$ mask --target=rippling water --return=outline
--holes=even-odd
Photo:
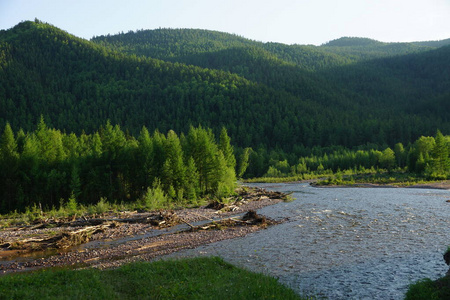
[[[331,299],[402,299],[409,284],[425,277],[435,279],[445,274],[448,269],[443,259],[442,255],[450,243],[449,220],[450,204],[444,200],[450,199],[450,191],[402,188],[313,188],[306,184],[260,184],[261,187],[286,192],[292,191],[296,200],[289,203],[282,203],[262,209],[258,212],[274,219],[288,218],[287,222],[238,239],[224,241],[177,253],[176,256],[209,255],[217,255],[236,265],[255,271],[262,272],[278,278],[283,283],[301,293],[325,296]]]

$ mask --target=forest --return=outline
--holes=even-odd
[[[218,140],[210,129],[191,127],[187,135],[178,136],[173,130],[165,134],[155,131],[152,135],[144,126],[137,138],[128,135],[122,131],[118,125],[113,126],[109,121],[93,134],[67,134],[53,128],[48,128],[42,117],[35,130],[27,133],[21,130],[15,134],[7,123],[0,138],[0,211],[4,213],[16,210],[21,211],[34,205],[49,209],[62,205],[71,198],[83,205],[97,204],[100,200],[115,202],[141,202],[142,206],[148,208],[158,208],[170,203],[174,205],[183,206],[196,204],[201,198],[208,197],[222,201],[224,197],[233,194],[236,184],[235,167],[242,175],[248,162],[244,159],[237,164],[226,128],[222,129]]]
[[[221,195],[231,190],[231,180],[237,177],[283,176],[325,170],[403,168],[435,179],[449,175],[437,167],[436,145],[445,139],[448,149],[450,80],[450,40],[403,43],[385,43],[364,38],[344,37],[319,46],[264,43],[222,32],[193,29],[162,29],[133,31],[84,40],[43,21],[24,21],[10,29],[0,31],[0,128],[4,128],[1,145],[2,181],[2,211],[20,209],[36,203],[54,206],[73,195],[82,203],[95,203],[103,198],[113,201],[137,201],[149,193],[161,192],[166,197],[188,202],[207,195]],[[210,144],[210,161],[204,164],[194,156],[194,135],[203,137],[197,142]],[[219,173],[206,175],[204,165],[215,163]],[[142,152],[150,147],[148,156]]]
[[[315,149],[314,153],[308,156],[296,158],[292,163],[287,160],[271,160],[269,168],[263,177],[276,178],[290,177],[306,179],[336,174],[347,174],[351,175],[360,174],[373,174],[382,172],[395,173],[405,173],[430,180],[444,180],[449,178],[450,174],[450,136],[445,136],[438,130],[435,136],[421,136],[413,144],[409,143],[406,147],[401,143],[397,143],[392,149],[389,147],[381,151],[375,149],[361,150],[352,150],[343,148],[337,149],[329,153],[325,153],[320,149]]]

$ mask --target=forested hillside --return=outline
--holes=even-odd
[[[239,155],[244,147],[253,147],[251,175],[261,175],[266,172],[271,161],[308,155],[314,147],[327,147],[331,149],[341,146],[352,148],[369,144],[371,148],[384,148],[399,142],[406,144],[423,135],[433,135],[438,128],[446,135],[450,130],[448,100],[450,96],[450,47],[447,41],[388,44],[366,39],[344,38],[319,46],[288,45],[256,42],[231,34],[202,30],[182,30],[162,29],[149,31],[145,30],[95,38],[91,41],[83,40],[53,26],[38,21],[20,23],[12,29],[0,32],[0,129],[8,123],[16,133],[21,127],[25,132],[36,130],[36,125],[42,115],[49,127],[76,134],[92,134],[109,119],[112,124],[117,124],[130,136],[137,136],[144,125],[151,132],[156,129],[165,132],[187,133],[191,125],[211,128],[216,135],[225,126]]]
[[[95,37],[93,41],[116,50],[204,67],[228,71],[278,90],[283,90],[299,98],[312,100],[316,105],[320,104],[340,110],[340,115],[343,119],[349,111],[361,112],[366,119],[376,116],[377,121],[366,123],[370,128],[381,121],[390,123],[388,127],[381,126],[380,135],[369,141],[378,144],[386,143],[393,144],[395,139],[408,143],[416,137],[418,132],[433,133],[421,119],[426,117],[428,122],[436,123],[435,116],[442,125],[437,125],[436,128],[448,128],[448,110],[445,106],[445,101],[448,97],[449,49],[450,39],[439,41],[400,43],[385,43],[365,38],[344,37],[319,46],[286,45],[275,43],[264,43],[248,40],[229,34],[211,31],[186,29],[161,29],[157,30],[144,30],[111,36]],[[347,146],[368,142],[367,135],[360,140],[352,138],[351,142],[340,141],[332,144],[343,144]],[[413,122],[418,131],[409,128]],[[193,45],[202,45],[201,50]],[[399,121],[401,117],[409,120]],[[364,132],[373,137],[373,133]]]
[[[445,40],[440,43],[431,43],[433,42],[425,43],[386,43],[366,38],[342,37],[342,38],[331,41],[321,46],[320,48],[328,52],[338,54],[349,58],[355,61],[365,60],[384,57],[402,55],[414,53],[418,53],[434,49],[438,47],[450,44],[450,40],[445,41]]]

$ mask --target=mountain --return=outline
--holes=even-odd
[[[0,116],[2,125],[8,122],[16,129],[32,130],[42,114],[48,125],[74,132],[95,130],[108,119],[135,134],[145,125],[151,130],[158,129],[164,132],[170,129],[185,133],[190,125],[201,125],[218,129],[225,125],[236,142],[243,146],[261,144],[274,146],[287,140],[281,138],[286,134],[278,134],[281,128],[273,128],[273,124],[279,123],[286,118],[292,119],[306,111],[308,116],[301,123],[309,122],[319,108],[309,104],[308,100],[301,100],[283,91],[278,91],[228,72],[207,69],[116,52],[88,41],[77,38],[55,27],[42,23],[24,22],[11,29],[0,33],[0,51],[2,55],[0,77],[0,104],[2,108]]]
[[[258,51],[263,56],[269,57],[300,66],[306,69],[315,69],[323,65],[324,61],[328,64],[335,65],[348,62],[346,59],[337,55],[323,51],[319,48],[314,46],[306,46],[296,45],[290,46],[278,43],[264,43],[250,40],[231,34],[214,31],[194,29],[158,29],[154,30],[142,30],[120,34],[94,37],[92,41],[100,45],[108,47],[120,52],[161,59],[166,61],[181,62],[191,64],[208,66],[208,57],[216,53],[226,52],[232,50],[252,49],[252,51]]]
[[[448,123],[448,109],[442,106],[449,89],[447,84],[448,76],[447,51],[450,40],[404,43],[386,43],[366,38],[344,37],[319,46],[286,45],[277,43],[263,43],[249,40],[233,35],[212,31],[188,29],[159,29],[157,30],[144,30],[111,36],[102,36],[94,38],[94,42],[118,51],[199,66],[205,68],[224,70],[271,87],[277,90],[283,90],[303,99],[311,99],[314,103],[349,110],[365,111],[369,107],[367,116],[382,115],[393,124],[400,113],[407,112],[410,119],[423,115],[431,119],[436,112],[440,123]],[[416,120],[415,128],[421,126],[420,130],[429,131]],[[416,134],[408,129],[408,138],[414,138]],[[156,55],[155,48],[159,49]]]
[[[367,38],[343,37],[329,42],[319,47],[328,52],[338,54],[353,60],[354,61],[370,60],[371,59],[416,53],[420,53],[437,48],[440,44],[424,43],[386,43]],[[441,45],[445,45],[444,41]]]
[[[367,95],[371,101],[384,106],[393,100],[410,106],[413,98],[428,96],[435,91],[431,83],[445,81],[442,77],[438,76],[439,72],[444,72],[445,64],[434,61],[430,57],[438,55],[434,50],[450,44],[450,39],[437,42],[385,43],[365,38],[343,37],[318,47],[314,46],[286,45],[275,43],[263,43],[249,40],[233,35],[212,31],[188,29],[160,29],[156,30],[144,30],[111,36],[94,37],[94,42],[117,51],[192,65],[210,69],[220,69],[279,90],[283,90],[297,96],[327,105],[332,101],[348,107],[349,97],[352,104]],[[417,73],[414,69],[414,60],[420,61],[429,67],[437,71],[428,75],[426,85],[417,83],[425,77],[413,78]]]
[[[367,144],[392,145],[398,142],[408,143],[421,135],[433,135],[438,128],[445,132],[450,132],[448,100],[450,93],[450,48],[445,42],[385,43],[367,39],[344,38],[319,46],[285,45],[277,43],[261,43],[230,34],[206,30],[178,29],[144,30],[94,38],[90,41],[78,38],[49,24],[26,21],[8,30],[0,31],[0,127],[9,122],[14,129],[34,130],[41,114],[49,126],[76,133],[91,132],[104,125],[107,119],[135,136],[144,125],[150,130],[187,132],[189,125],[211,127],[217,134],[223,126],[227,128],[234,144],[239,147],[252,147],[260,153],[267,153],[265,160],[276,159],[287,154],[300,155],[317,146],[324,147],[338,146],[355,147]]]

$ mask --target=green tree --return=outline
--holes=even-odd
[[[223,127],[220,134],[219,141],[219,150],[221,150],[224,156],[227,166],[234,169],[236,166],[236,161],[233,148],[231,145],[230,140],[231,140],[229,136],[225,127]]]
[[[446,179],[448,175],[450,166],[449,152],[449,148],[447,144],[446,140],[442,133],[438,130],[435,137],[435,143],[433,148],[431,152],[432,153],[431,158],[431,162],[428,166],[426,172],[431,178],[440,179]]]
[[[251,152],[253,151],[252,148],[248,147],[244,149],[240,156],[237,171],[237,176],[238,178],[242,178],[246,171],[249,165],[249,160]]]
[[[200,190],[203,195],[208,193],[213,192],[215,179],[216,178],[215,174],[217,165],[215,156],[218,154],[218,148],[214,141],[214,137],[211,130],[207,130],[200,127],[197,128],[191,127],[187,136],[186,137],[186,155],[193,158],[196,167],[199,175],[199,184]]]
[[[184,190],[186,191],[185,196],[189,202],[194,203],[197,199],[200,191],[199,190],[199,175],[193,158],[189,157],[186,167],[186,177]]]
[[[17,144],[14,137],[14,134],[8,122],[0,139],[0,187],[1,207],[3,211],[10,211],[13,207],[13,202],[16,198],[18,186],[19,153],[17,151]]]
[[[154,162],[154,157],[153,142],[148,131],[146,127],[144,126],[141,131],[138,140],[139,144],[136,157],[135,158],[136,179],[136,183],[135,188],[142,192],[146,191],[147,187],[151,186],[154,180],[153,174]]]
[[[1,136],[0,143],[0,158],[4,161],[10,159],[17,160],[19,155],[17,151],[17,144],[11,127],[9,123],[6,123],[3,133]]]
[[[236,178],[234,168],[228,167],[227,162],[221,150],[219,150],[215,157],[214,162],[214,168],[213,168],[211,184],[212,186],[213,192],[217,198],[222,199],[227,196],[233,193],[236,186]]]
[[[165,149],[166,159],[163,166],[162,179],[166,188],[166,191],[168,194],[170,186],[174,189],[177,196],[182,191],[185,185],[186,168],[183,159],[183,153],[179,138],[175,132],[171,130],[168,132],[167,137],[165,141]]]
[[[379,162],[381,167],[387,169],[390,173],[395,166],[396,161],[395,156],[395,152],[390,148],[386,148],[382,153],[382,154],[379,159]]]
[[[72,194],[77,200],[80,195],[81,193],[81,181],[79,172],[79,168],[75,163],[72,167],[70,182],[70,189]]]
[[[404,147],[402,143],[396,143],[394,147],[394,151],[396,159],[397,166],[401,168],[405,167],[406,165],[406,153]]]

